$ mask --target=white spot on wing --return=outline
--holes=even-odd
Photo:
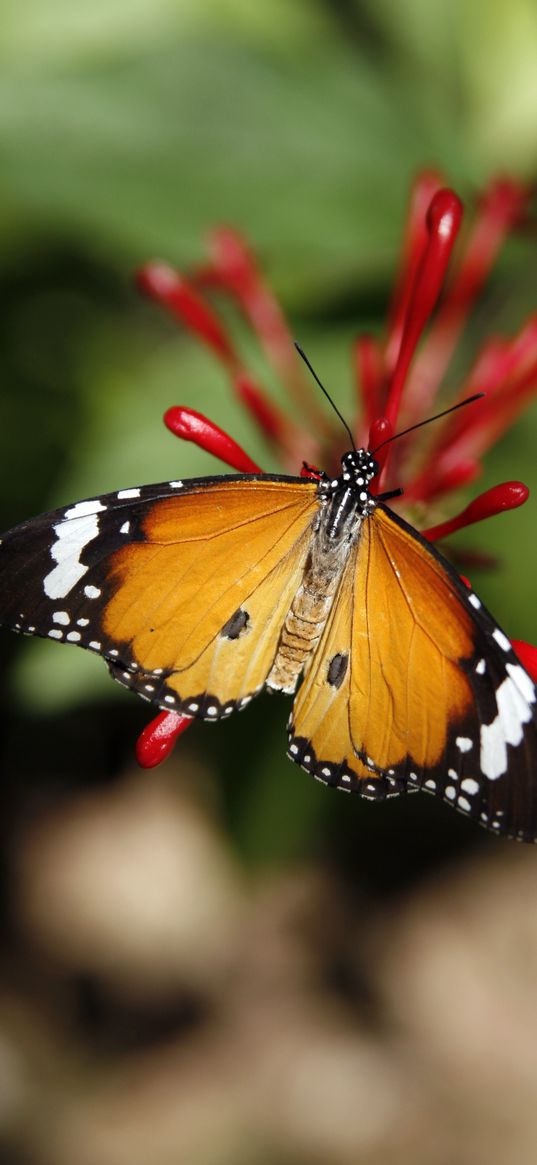
[[[86,516],[93,515],[99,512],[106,510],[106,506],[96,498],[95,500],[82,501],[77,503],[72,507],[66,510],[64,515],[65,519],[71,520]]]
[[[129,533],[130,527],[130,523],[129,521],[125,521],[120,528],[120,533],[126,534]]]
[[[87,585],[84,589],[85,596],[89,599],[97,599],[101,594],[101,589],[91,585]]]
[[[472,748],[472,743],[471,739],[464,737],[456,737],[456,745],[459,750],[464,753],[468,751]]]
[[[481,603],[478,597],[473,593],[468,594],[468,601],[475,609],[479,609],[481,607]]]
[[[497,715],[490,725],[481,725],[481,747],[480,762],[483,773],[490,780],[497,780],[507,769],[507,745],[518,746],[523,738],[523,725],[531,719],[532,713],[527,701],[520,689],[521,680],[517,672],[521,672],[527,687],[531,682],[522,668],[511,664],[511,671],[496,691]]]
[[[503,632],[498,628],[496,628],[493,633],[493,638],[503,650],[507,652],[511,650],[511,646],[510,642]]]
[[[139,498],[141,490],[137,487],[118,491],[117,496],[118,500],[133,498]]]
[[[480,659],[475,666],[475,670],[477,674],[484,674],[486,670],[486,663],[484,659]]]
[[[58,639],[62,639],[63,636],[63,632],[59,629],[53,629],[48,632],[48,636],[52,638]]]
[[[461,783],[461,789],[465,792],[471,795],[474,795],[478,793],[480,787],[478,781],[473,778],[464,778]]]
[[[518,688],[524,698],[530,703],[534,703],[536,698],[535,686],[526,671],[519,665],[515,665],[508,663],[506,667],[507,672]]]
[[[67,633],[66,637],[67,641],[75,643],[80,641],[81,637],[81,633],[76,631],[72,631]]]
[[[80,555],[89,543],[99,535],[99,522],[96,513],[92,513],[70,518],[70,520],[57,523],[54,527],[56,538],[50,549],[51,558],[57,565],[43,580],[43,588],[46,595],[52,599],[64,598],[87,572],[88,568],[80,562]],[[102,509],[101,503],[79,503],[79,505],[98,505]],[[75,513],[76,507],[66,513]]]
[[[55,611],[52,616],[53,622],[59,624],[64,625],[68,625],[70,622],[70,617],[67,611]]]

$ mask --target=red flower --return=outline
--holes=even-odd
[[[374,449],[395,433],[433,416],[444,377],[469,314],[508,233],[524,222],[530,195],[529,188],[507,178],[493,181],[481,196],[461,249],[452,257],[462,218],[462,205],[456,194],[443,186],[440,175],[429,171],[419,176],[412,191],[396,281],[383,341],[369,335],[358,335],[352,352],[358,414],[351,424],[357,444]],[[230,228],[219,228],[210,235],[208,261],[187,279],[163,262],[148,263],[138,274],[139,287],[200,339],[224,366],[233,392],[249,413],[286,472],[296,473],[303,460],[335,473],[346,443],[341,425],[326,414],[299,361],[284,314],[265,281],[245,240]],[[483,456],[523,410],[537,389],[537,314],[513,338],[494,336],[485,343],[456,395],[439,409],[458,403],[478,391],[487,393],[481,404],[461,409],[426,431],[418,429],[380,451],[382,490],[405,484],[400,507],[421,516],[422,533],[436,541],[467,525],[524,503],[529,491],[522,482],[505,482],[478,496],[459,514],[428,526],[427,517],[432,508],[436,515],[450,493],[480,476]],[[273,403],[245,365],[230,334],[210,304],[207,294],[227,296],[245,317],[299,414],[307,418],[307,428],[301,428]],[[164,418],[169,429],[183,439],[194,441],[240,472],[255,472],[259,468],[234,440],[205,417],[186,406],[170,407]],[[146,767],[165,758],[190,719],[163,711],[143,732],[137,747],[138,761]],[[526,669],[537,679],[537,649],[518,641],[513,644]],[[443,290],[443,299],[424,339],[422,335]]]

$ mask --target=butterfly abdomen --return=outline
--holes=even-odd
[[[266,681],[268,688],[286,693],[294,693],[301,674],[308,662],[324,630],[347,559],[352,541],[359,536],[360,520],[356,514],[356,507],[346,507],[337,527],[333,520],[333,505],[321,513],[306,566],[303,580],[295,595],[283,626],[274,663]]]
[[[320,593],[310,588],[304,583],[299,588],[286,618],[281,634],[276,657],[266,682],[271,689],[290,693],[295,691],[298,680],[308,658],[320,639],[332,604],[335,584],[328,595],[325,591]]]

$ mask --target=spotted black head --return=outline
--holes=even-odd
[[[379,471],[379,466],[372,455],[368,450],[362,448],[353,450],[344,454],[341,460],[343,481],[353,481],[359,487],[366,486],[376,475]]]

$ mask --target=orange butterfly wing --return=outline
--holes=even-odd
[[[275,656],[282,625],[302,576],[310,542],[310,526],[317,509],[315,485],[265,479],[261,481],[229,480],[155,503],[142,524],[143,540],[129,544],[112,558],[110,578],[115,591],[103,615],[104,634],[127,645],[137,667],[134,684],[130,674],[120,678],[155,699],[155,687],[159,689],[158,701],[176,710],[215,719],[246,703],[263,685]],[[141,670],[147,678],[141,686]]]
[[[283,621],[302,576],[311,536],[310,527],[318,508],[315,482],[264,476],[257,478],[222,477],[121,491],[25,523],[5,536],[0,547],[0,619],[20,630],[91,648],[104,656],[115,679],[159,706],[214,720],[246,702],[262,687],[273,662]]]
[[[535,729],[535,690],[499,628],[449,564],[409,526],[380,504],[363,524],[360,538],[351,551],[327,625],[295,701],[290,727],[289,756],[321,780],[376,798],[419,787],[439,794],[462,811],[503,832],[518,831],[523,817],[534,823],[537,813],[537,747]]]

